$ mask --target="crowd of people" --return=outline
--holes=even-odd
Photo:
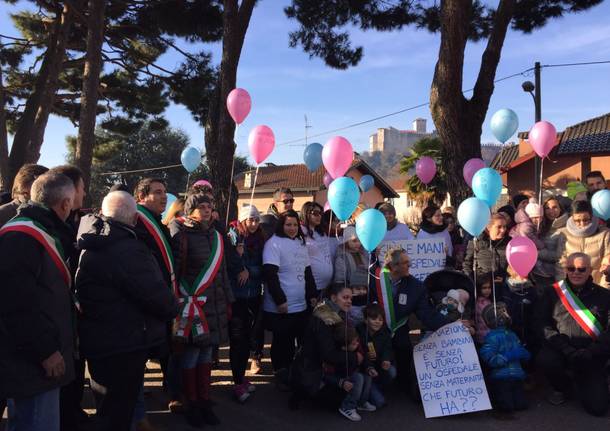
[[[432,297],[429,286],[410,274],[410,256],[402,248],[391,248],[382,256],[371,256],[363,249],[352,223],[363,206],[345,224],[316,202],[307,202],[296,212],[292,191],[278,188],[266,213],[249,204],[239,209],[238,219],[226,226],[220,220],[211,183],[199,181],[167,209],[166,185],[162,179],[143,178],[132,193],[120,184],[113,186],[97,211],[84,211],[85,185],[81,171],[69,165],[48,169],[38,165],[24,165],[15,178],[11,202],[0,206],[0,388],[1,410],[7,404],[9,431],[150,430],[143,393],[145,365],[150,359],[160,362],[169,408],[195,427],[220,424],[211,395],[211,376],[220,346],[228,344],[235,401],[245,404],[257,388],[246,376],[261,372],[266,329],[271,335],[270,359],[278,389],[289,392],[289,408],[299,408],[304,400],[324,400],[350,421],[361,421],[361,412],[373,412],[386,406],[387,389],[393,384],[417,402],[419,396],[413,361],[414,332],[409,318],[415,314],[424,334],[459,319],[474,337],[495,411],[505,415],[528,407],[527,387],[543,374],[551,387],[547,400],[556,406],[574,396],[591,415],[605,415],[609,407],[608,368],[610,356],[610,231],[595,215],[588,200],[607,183],[599,171],[586,177],[587,191],[570,202],[563,196],[549,196],[541,205],[527,195],[518,195],[494,213],[483,233],[475,239],[460,229],[452,208],[424,207],[418,227],[399,222],[393,204],[381,201],[376,207],[388,222],[384,240],[439,239],[445,243],[446,268],[440,277],[462,276],[468,283],[447,290],[441,298]],[[528,277],[522,277],[507,264],[506,247],[512,237],[528,236],[538,247],[538,262]],[[81,407],[87,365],[96,404],[96,417],[89,417]]]

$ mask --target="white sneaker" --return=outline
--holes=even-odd
[[[362,404],[358,406],[357,405],[357,410],[369,412],[373,412],[377,410],[377,407],[369,402],[367,401]]]
[[[348,419],[352,421],[361,421],[361,416],[357,413],[356,409],[345,409],[339,408],[338,410],[340,414],[341,414]]]

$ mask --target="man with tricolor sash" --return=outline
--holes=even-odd
[[[606,366],[610,357],[610,334],[608,327],[610,316],[610,292],[593,282],[591,275],[592,269],[590,256],[583,253],[573,253],[567,259],[565,269],[567,276],[565,280],[558,281],[544,292],[538,313],[541,323],[545,344],[538,357],[538,361],[554,391],[549,398],[549,402],[556,405],[562,404],[567,397],[573,396],[579,399],[586,411],[593,415],[603,416],[607,413],[610,401],[608,386],[608,375]]]
[[[390,250],[386,253],[385,264],[383,268],[378,268],[374,279],[375,285],[371,290],[379,303],[384,309],[387,324],[393,335],[393,347],[395,355],[398,375],[397,376],[402,389],[414,397],[418,397],[418,392],[413,362],[413,349],[410,338],[408,320],[413,312],[428,330],[435,330],[448,323],[445,317],[438,312],[431,306],[427,292],[423,284],[409,273],[410,258],[402,248]]]
[[[30,195],[31,201],[18,209],[17,216],[0,228],[0,356],[0,397],[9,399],[9,429],[17,431],[59,431],[59,412],[60,388],[74,379],[73,356],[74,344],[71,291],[72,278],[65,261],[64,249],[69,247],[70,230],[65,222],[71,212],[75,193],[73,182],[63,174],[47,172],[36,179],[32,185]]]

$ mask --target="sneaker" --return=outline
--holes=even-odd
[[[362,404],[358,406],[357,405],[357,410],[369,412],[373,412],[377,410],[376,406],[367,401]]]
[[[185,408],[184,404],[179,400],[171,400],[168,404],[168,408],[171,412],[175,414],[179,414],[184,413],[186,409]]]
[[[550,404],[557,406],[562,404],[566,401],[565,396],[562,392],[556,391],[554,391],[547,399]]]
[[[357,413],[356,409],[347,409],[339,408],[338,410],[340,414],[347,418],[348,419],[355,422],[357,421],[361,421],[361,416]]]
[[[241,403],[245,403],[245,402],[250,396],[250,394],[244,384],[240,384],[242,385],[235,385],[234,388],[234,394],[237,400]]]
[[[249,372],[251,373],[249,374],[257,375],[261,373],[262,371],[262,364],[261,357],[259,356],[255,356],[252,360]]]
[[[242,387],[243,385],[246,389],[248,393],[252,393],[256,391],[256,386],[249,381],[249,380],[244,378],[243,380]]]

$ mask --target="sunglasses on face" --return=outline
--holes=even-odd
[[[577,272],[581,273],[585,273],[587,270],[587,268],[585,267],[577,267],[571,266],[566,268],[568,272],[573,273],[577,271]]]
[[[318,210],[314,210],[310,211],[310,214],[316,216],[321,216],[322,214],[322,212]]]
[[[289,198],[291,199],[285,199],[281,201],[282,203],[286,205],[287,204],[294,203],[294,198]]]

